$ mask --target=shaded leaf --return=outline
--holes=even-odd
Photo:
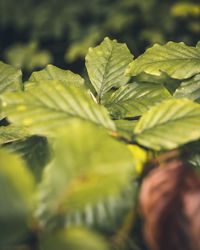
[[[84,85],[84,79],[77,74],[75,74],[69,70],[64,70],[57,67],[53,65],[47,65],[46,68],[40,71],[33,72],[30,77],[29,80],[29,82],[25,83],[25,89],[30,86],[34,85],[34,83],[39,82],[42,80],[58,80],[64,84],[65,85],[69,85],[69,84],[73,85],[77,87],[83,87]]]
[[[116,128],[117,132],[119,135],[131,140],[133,133],[133,129],[135,126],[137,122],[137,120],[114,120],[114,121]]]
[[[134,139],[140,144],[147,147],[157,150],[161,150],[172,149],[177,147],[185,143],[196,140],[200,138],[200,105],[191,101],[187,99],[174,99],[165,101],[158,106],[154,107],[144,114],[136,125],[134,129],[135,137]]]
[[[18,153],[25,161],[27,165],[35,177],[36,180],[39,181],[41,177],[42,172],[45,165],[50,161],[51,151],[46,138],[37,136],[33,136],[26,139],[14,142],[13,143],[6,146],[7,151],[14,152]]]
[[[33,198],[34,184],[32,176],[26,168],[23,162],[17,155],[9,153],[1,149],[0,152],[0,205],[0,247],[8,245],[18,241],[22,239],[27,230],[27,220],[30,215],[31,210],[33,205]]]
[[[163,84],[165,88],[169,91],[170,94],[173,94],[178,87],[180,86],[181,82],[180,80],[174,79],[169,77],[166,73],[162,72],[161,73],[159,76],[155,75],[148,74],[144,72],[143,72],[133,78],[137,82],[143,82],[159,84]]]
[[[138,182],[134,181],[129,188],[123,190],[121,194],[117,196],[109,196],[109,197],[99,201],[94,204],[87,204],[83,210],[75,210],[66,216],[64,223],[67,228],[76,225],[86,226],[92,228],[98,229],[99,230],[103,230],[108,233],[116,233],[117,230],[119,230],[124,220],[124,218],[127,214],[134,206],[136,204],[139,187]],[[135,172],[136,176],[138,174]]]
[[[199,104],[200,100],[200,74],[197,75],[192,78],[192,79],[182,82],[179,88],[175,91],[174,95],[176,98],[180,98],[185,97],[192,100],[198,102]]]
[[[125,70],[130,62],[131,62],[133,57],[125,44],[121,44],[114,40],[110,40],[109,38],[105,38],[103,42],[98,46],[94,48],[90,48],[88,53],[86,57],[86,65],[89,76],[92,83],[99,97],[99,103],[103,95],[113,87],[118,87],[128,82],[129,78],[124,75]]]
[[[32,133],[35,134],[45,135],[53,132],[55,136],[55,130],[58,130],[75,119],[87,120],[112,130],[115,129],[114,123],[110,119],[105,108],[93,102],[93,101],[87,92],[79,89],[71,85],[65,85],[57,80],[49,81],[41,81],[33,88],[28,89],[26,92],[10,93],[2,96],[3,102],[2,104],[4,113],[10,121],[18,125],[22,125],[29,128]]]
[[[105,240],[102,237],[95,233],[86,229],[76,227],[65,230],[59,231],[55,234],[53,233],[45,236],[41,241],[40,243],[43,250],[56,250],[54,249],[63,250],[79,250],[77,249],[86,250],[107,250],[109,249],[108,245]]]
[[[28,129],[27,131],[24,127],[18,126],[12,124],[8,126],[0,126],[0,144],[9,143],[18,140],[22,139],[28,136],[29,134]]]
[[[200,48],[188,46],[183,43],[168,42],[167,44],[163,45],[156,44],[151,48],[147,49],[145,53],[137,58],[130,64],[125,74],[134,76],[142,72],[145,72],[154,75],[159,75],[163,72],[165,72],[171,77],[179,79],[185,79],[190,77],[200,72]]]
[[[128,84],[121,87],[111,95],[111,96],[107,101],[106,107],[107,107],[112,117],[116,119],[129,118],[139,116],[144,113],[150,108],[158,104],[162,101],[171,97],[168,91],[164,88],[162,84],[148,83],[141,83],[133,82],[135,83]]]

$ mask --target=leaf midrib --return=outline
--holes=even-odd
[[[112,46],[111,49],[110,54],[107,59],[106,65],[105,66],[105,70],[102,78],[101,85],[99,92],[99,104],[101,104],[101,100],[105,84],[105,81],[104,81],[107,74],[107,68],[110,62],[111,57],[112,57],[114,46]]]

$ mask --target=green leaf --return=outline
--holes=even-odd
[[[117,197],[122,191],[130,186],[130,182],[133,176],[132,175],[134,168],[134,160],[129,150],[125,145],[110,137],[104,129],[96,127],[92,124],[83,122],[73,123],[57,141],[55,148],[55,160],[49,165],[45,169],[40,188],[39,199],[40,201],[37,214],[44,224],[51,222],[57,215],[62,215],[61,221],[64,223],[67,217],[78,212],[87,210],[87,207],[106,201],[111,197]],[[100,209],[102,209],[100,204]]]
[[[177,147],[185,143],[196,140],[200,138],[200,104],[195,103],[187,99],[173,99],[165,101],[158,106],[154,107],[144,114],[136,125],[134,129],[135,139],[138,143],[144,146],[157,150],[161,150],[172,149]]]
[[[29,134],[28,129],[27,131],[24,127],[18,126],[12,124],[8,126],[0,126],[0,144],[10,143],[11,142],[22,139],[28,136]]]
[[[167,44],[163,45],[156,44],[151,48],[147,49],[145,53],[137,58],[130,64],[125,74],[135,76],[141,72],[145,72],[154,75],[159,75],[163,72],[165,72],[171,77],[179,79],[185,79],[190,77],[200,72],[200,48],[188,46],[183,43],[168,42]]]
[[[26,168],[23,162],[17,155],[13,154],[7,152],[0,148],[0,205],[0,247],[12,244],[17,241],[23,239],[24,235],[28,229],[27,225],[27,221],[33,206],[33,202],[34,184],[32,176]]]
[[[21,70],[18,70],[11,66],[0,61],[0,94],[7,92],[17,91],[18,90],[22,89],[22,75]]]
[[[194,101],[200,103],[200,74],[197,75],[192,78],[192,79],[182,82],[179,88],[175,91],[174,95],[176,98],[180,98],[185,97]]]
[[[29,82],[25,83],[25,89],[30,86],[31,86],[35,83],[39,82],[42,80],[58,80],[64,84],[65,85],[69,85],[69,84],[73,85],[77,87],[83,87],[84,85],[84,79],[77,74],[75,74],[69,70],[63,70],[55,66],[51,65],[47,65],[46,68],[40,71],[33,72],[29,79]]]
[[[137,122],[137,120],[114,120],[115,125],[116,127],[117,133],[121,136],[131,140],[133,132],[133,128],[134,128]]]
[[[121,87],[111,95],[111,96],[107,101],[106,107],[107,107],[112,117],[116,119],[129,118],[139,116],[144,113],[153,106],[157,105],[162,101],[171,97],[168,91],[164,88],[162,84],[148,83],[141,83],[133,82],[135,83],[128,84]]]
[[[72,85],[66,85],[58,81],[46,81],[48,80],[38,82],[37,86],[29,89],[25,92],[9,93],[2,96],[3,102],[2,104],[4,113],[10,121],[18,125],[22,125],[29,128],[32,134],[36,134],[45,135],[53,132],[54,136],[56,131],[63,127],[67,124],[78,118],[78,119],[87,120],[99,125],[103,126],[111,130],[115,130],[114,124],[109,117],[105,108],[93,102],[89,95],[86,91],[79,89]]]
[[[101,230],[105,230],[110,233],[116,233],[117,230],[119,230],[124,220],[124,218],[127,214],[133,208],[137,201],[138,193],[139,189],[139,185],[137,181],[133,181],[131,186],[123,191],[120,195],[116,196],[109,196],[108,198],[98,202],[94,204],[87,204],[84,210],[75,211],[70,213],[66,215],[65,222],[65,226],[68,228],[74,225],[85,226],[96,229]],[[141,160],[140,163],[141,165]]]
[[[56,233],[52,233],[50,234],[45,236],[45,238],[41,239],[41,249],[46,250],[56,250],[54,249],[63,250],[94,250],[107,250],[109,249],[108,245],[105,240],[102,237],[95,233],[87,229],[75,227],[65,230],[59,231],[55,234]]]
[[[117,43],[117,40],[110,40],[109,38],[105,38],[103,42],[98,46],[94,48],[90,48],[88,53],[86,57],[86,65],[89,76],[92,83],[99,97],[99,103],[103,95],[113,87],[118,87],[128,82],[129,77],[124,76],[124,72],[128,65],[132,60],[133,57],[125,44]]]
[[[163,84],[165,88],[169,91],[169,93],[173,95],[173,94],[178,87],[180,86],[181,82],[180,80],[174,79],[169,77],[166,73],[162,72],[160,76],[148,74],[144,72],[143,72],[138,75],[134,77],[134,81],[139,82],[144,82],[158,84]]]
[[[33,136],[26,139],[17,141],[7,145],[6,147],[7,151],[11,152],[15,152],[22,157],[25,161],[28,167],[35,177],[36,181],[40,181],[41,176],[44,166],[50,161],[51,157],[51,151],[46,138],[37,136]]]

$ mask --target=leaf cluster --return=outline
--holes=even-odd
[[[162,46],[157,44],[135,59],[125,44],[106,38],[98,47],[90,48],[86,56],[86,68],[90,79],[87,83],[82,77],[68,70],[63,70],[51,65],[40,71],[33,72],[28,81],[22,82],[21,71],[1,62],[0,67],[0,98],[1,102],[0,113],[1,117],[0,136],[0,204],[0,247],[22,247],[38,249],[95,249],[99,250],[118,249],[145,249],[141,237],[137,199],[141,181],[148,170],[146,163],[158,155],[175,150],[187,152],[186,161],[195,168],[199,169],[200,109],[199,75],[200,71],[200,46],[190,47],[182,43],[169,42]]]

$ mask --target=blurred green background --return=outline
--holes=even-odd
[[[76,73],[81,73],[84,65],[84,57],[89,47],[94,46],[103,40],[104,36],[108,36],[112,39],[116,39],[120,42],[125,42],[131,50],[135,57],[143,53],[146,48],[157,42],[162,44],[170,40],[177,42],[182,41],[189,45],[195,45],[200,38],[200,1],[189,0],[185,1],[163,0],[20,0],[16,1],[12,0],[0,0],[0,60],[13,65],[18,68],[22,68],[27,75],[32,71],[43,68],[46,64],[51,63],[62,68],[67,68]]]

